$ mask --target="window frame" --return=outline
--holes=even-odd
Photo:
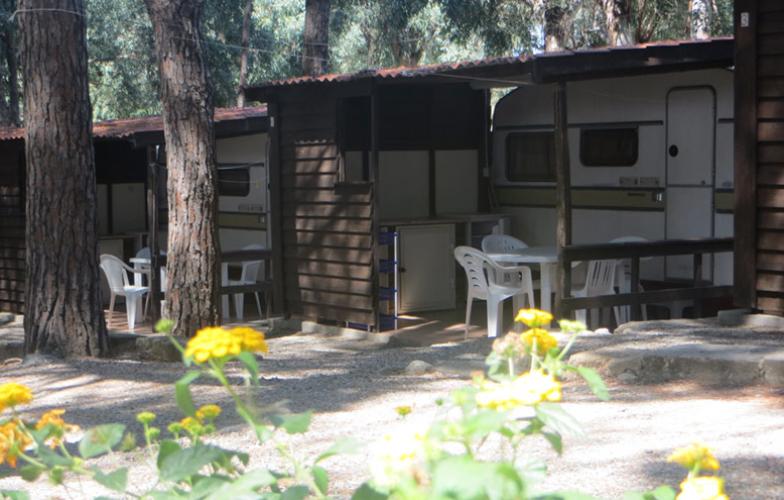
[[[556,182],[555,162],[555,131],[551,128],[537,128],[539,129],[521,130],[510,131],[505,137],[504,144],[506,157],[505,174],[507,181],[519,183],[552,183]],[[515,178],[511,175],[513,170],[511,148],[511,142],[516,136],[533,135],[547,135],[551,144],[548,169],[549,173],[546,177],[540,176],[533,178],[526,176],[526,178]]]
[[[250,168],[255,166],[260,167],[264,166],[263,162],[258,163],[216,163],[217,174],[218,194],[219,197],[223,196],[241,198],[249,197],[252,183],[251,181]],[[229,171],[234,170],[238,171],[243,170],[247,173],[247,179],[246,188],[244,194],[227,194],[221,192],[221,185],[225,182],[237,183],[245,181],[227,180],[221,180],[221,171]]]
[[[604,167],[611,168],[627,168],[634,167],[639,162],[639,149],[640,145],[639,126],[613,126],[581,127],[579,139],[579,159],[582,166],[590,168],[600,168]],[[612,131],[630,131],[634,133],[635,141],[633,155],[633,161],[614,161],[608,162],[586,161],[587,148],[585,138],[586,134],[606,132]]]

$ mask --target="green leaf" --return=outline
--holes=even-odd
[[[0,490],[0,498],[4,499],[13,500],[29,500],[29,496],[27,492],[19,490]]]
[[[582,429],[579,423],[558,404],[552,403],[541,403],[535,406],[536,415],[542,422],[553,430],[563,435],[582,435]]]
[[[191,490],[189,496],[190,499],[199,499],[206,498],[223,486],[228,483],[226,478],[215,475],[211,476],[207,476],[201,477],[196,481]]]
[[[165,440],[160,443],[159,448],[158,456],[156,461],[159,471],[163,462],[167,457],[173,453],[181,450],[181,446],[175,441],[171,440]]]
[[[192,370],[187,373],[175,383],[175,397],[178,406],[183,413],[188,416],[194,416],[196,411],[190,390],[189,385],[199,377],[201,373],[195,370]]]
[[[309,495],[310,491],[308,487],[303,485],[295,485],[288,488],[284,491],[280,497],[281,500],[303,500]]]
[[[316,465],[322,461],[337,455],[344,454],[352,454],[357,452],[362,446],[358,440],[351,438],[343,438],[333,443],[331,447],[317,457],[315,461]]]
[[[627,492],[624,496],[624,500],[675,500],[676,496],[676,492],[671,486],[663,485],[652,491],[646,492]]]
[[[532,500],[597,500],[596,497],[578,492],[566,491],[562,492],[550,493],[534,497]]]
[[[72,459],[63,456],[54,451],[47,445],[43,445],[36,449],[39,458],[47,467],[52,468],[56,466],[66,467],[70,467],[72,463]]]
[[[128,470],[127,468],[121,468],[107,474],[106,474],[95,467],[93,478],[95,481],[109,489],[119,492],[125,492],[127,486]]]
[[[277,427],[283,428],[287,433],[292,434],[305,433],[309,428],[313,412],[309,411],[304,413],[284,415],[275,415],[271,417],[273,424]]]
[[[543,437],[547,440],[555,451],[560,455],[563,453],[563,447],[561,435],[557,433],[553,432],[542,432]]]
[[[594,369],[583,366],[579,366],[575,368],[585,381],[593,393],[602,401],[607,401],[610,399],[610,395],[606,385],[600,375]]]
[[[28,464],[20,467],[19,472],[21,477],[26,481],[31,482],[36,480],[41,474],[44,470],[44,468],[36,465]]]
[[[506,422],[507,417],[506,413],[488,410],[484,410],[470,416],[463,421],[463,430],[465,435],[476,439],[480,439],[492,433],[500,430]]]
[[[508,463],[499,463],[477,462],[466,456],[453,456],[440,461],[435,467],[433,474],[432,489],[435,498],[486,498],[490,500],[503,500],[511,498],[525,498],[525,484],[513,465]]]
[[[272,485],[277,482],[277,478],[267,470],[263,469],[256,469],[247,472],[230,482],[225,483],[206,498],[209,500],[224,500],[248,496],[254,493],[260,488]]]
[[[366,482],[361,485],[352,495],[351,500],[385,500],[389,498],[389,495],[378,491],[371,484]]]
[[[254,384],[258,382],[259,376],[259,371],[257,359],[253,353],[245,351],[242,351],[237,357],[247,369],[251,377],[251,379]]]
[[[217,461],[224,457],[225,453],[221,448],[208,445],[198,445],[191,447],[175,451],[169,454],[162,459],[159,467],[159,474],[161,479],[165,481],[179,481],[190,477],[198,473],[201,469],[207,465]]]
[[[311,471],[314,481],[317,487],[322,494],[323,495],[327,495],[329,481],[329,477],[326,470],[319,466],[314,466]]]
[[[121,424],[105,424],[89,429],[79,443],[79,452],[83,458],[91,458],[109,452],[122,440],[125,430],[125,426]]]

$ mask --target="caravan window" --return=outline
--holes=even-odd
[[[248,165],[218,165],[218,191],[220,196],[225,196],[246,197],[250,192],[250,173]]]
[[[523,182],[546,182],[555,181],[554,158],[554,139],[553,132],[547,131],[537,131],[533,132],[518,132],[509,134],[506,139],[507,161],[507,177],[510,181]]]
[[[580,147],[580,158],[582,165],[590,167],[628,167],[636,164],[638,157],[638,130],[635,126],[630,128],[610,128],[604,129],[590,128],[581,130]]]

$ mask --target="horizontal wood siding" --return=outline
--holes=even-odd
[[[24,313],[25,263],[25,234],[24,201],[22,197],[22,190],[17,186],[0,185],[0,311],[6,311],[16,313]],[[0,179],[4,179],[1,171]]]
[[[736,135],[736,252],[735,281],[737,302],[741,305],[754,307],[768,313],[784,314],[784,2],[764,0],[738,0],[735,5],[736,13],[736,69],[735,73]],[[749,13],[749,27],[740,27],[740,12]]]
[[[337,117],[338,99],[329,92],[302,92],[295,90],[278,98],[280,126],[281,218],[285,299],[289,312],[308,319],[373,324],[375,305],[372,282],[374,277],[373,240],[373,194],[371,185],[344,187],[336,185],[339,163]]]

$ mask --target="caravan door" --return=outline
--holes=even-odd
[[[666,207],[665,233],[667,239],[711,238],[714,234],[713,215],[715,129],[715,91],[708,87],[672,89],[667,95]],[[667,278],[693,278],[693,258],[688,256],[666,258],[665,274]],[[704,277],[709,279],[712,266],[709,261],[703,263]]]

